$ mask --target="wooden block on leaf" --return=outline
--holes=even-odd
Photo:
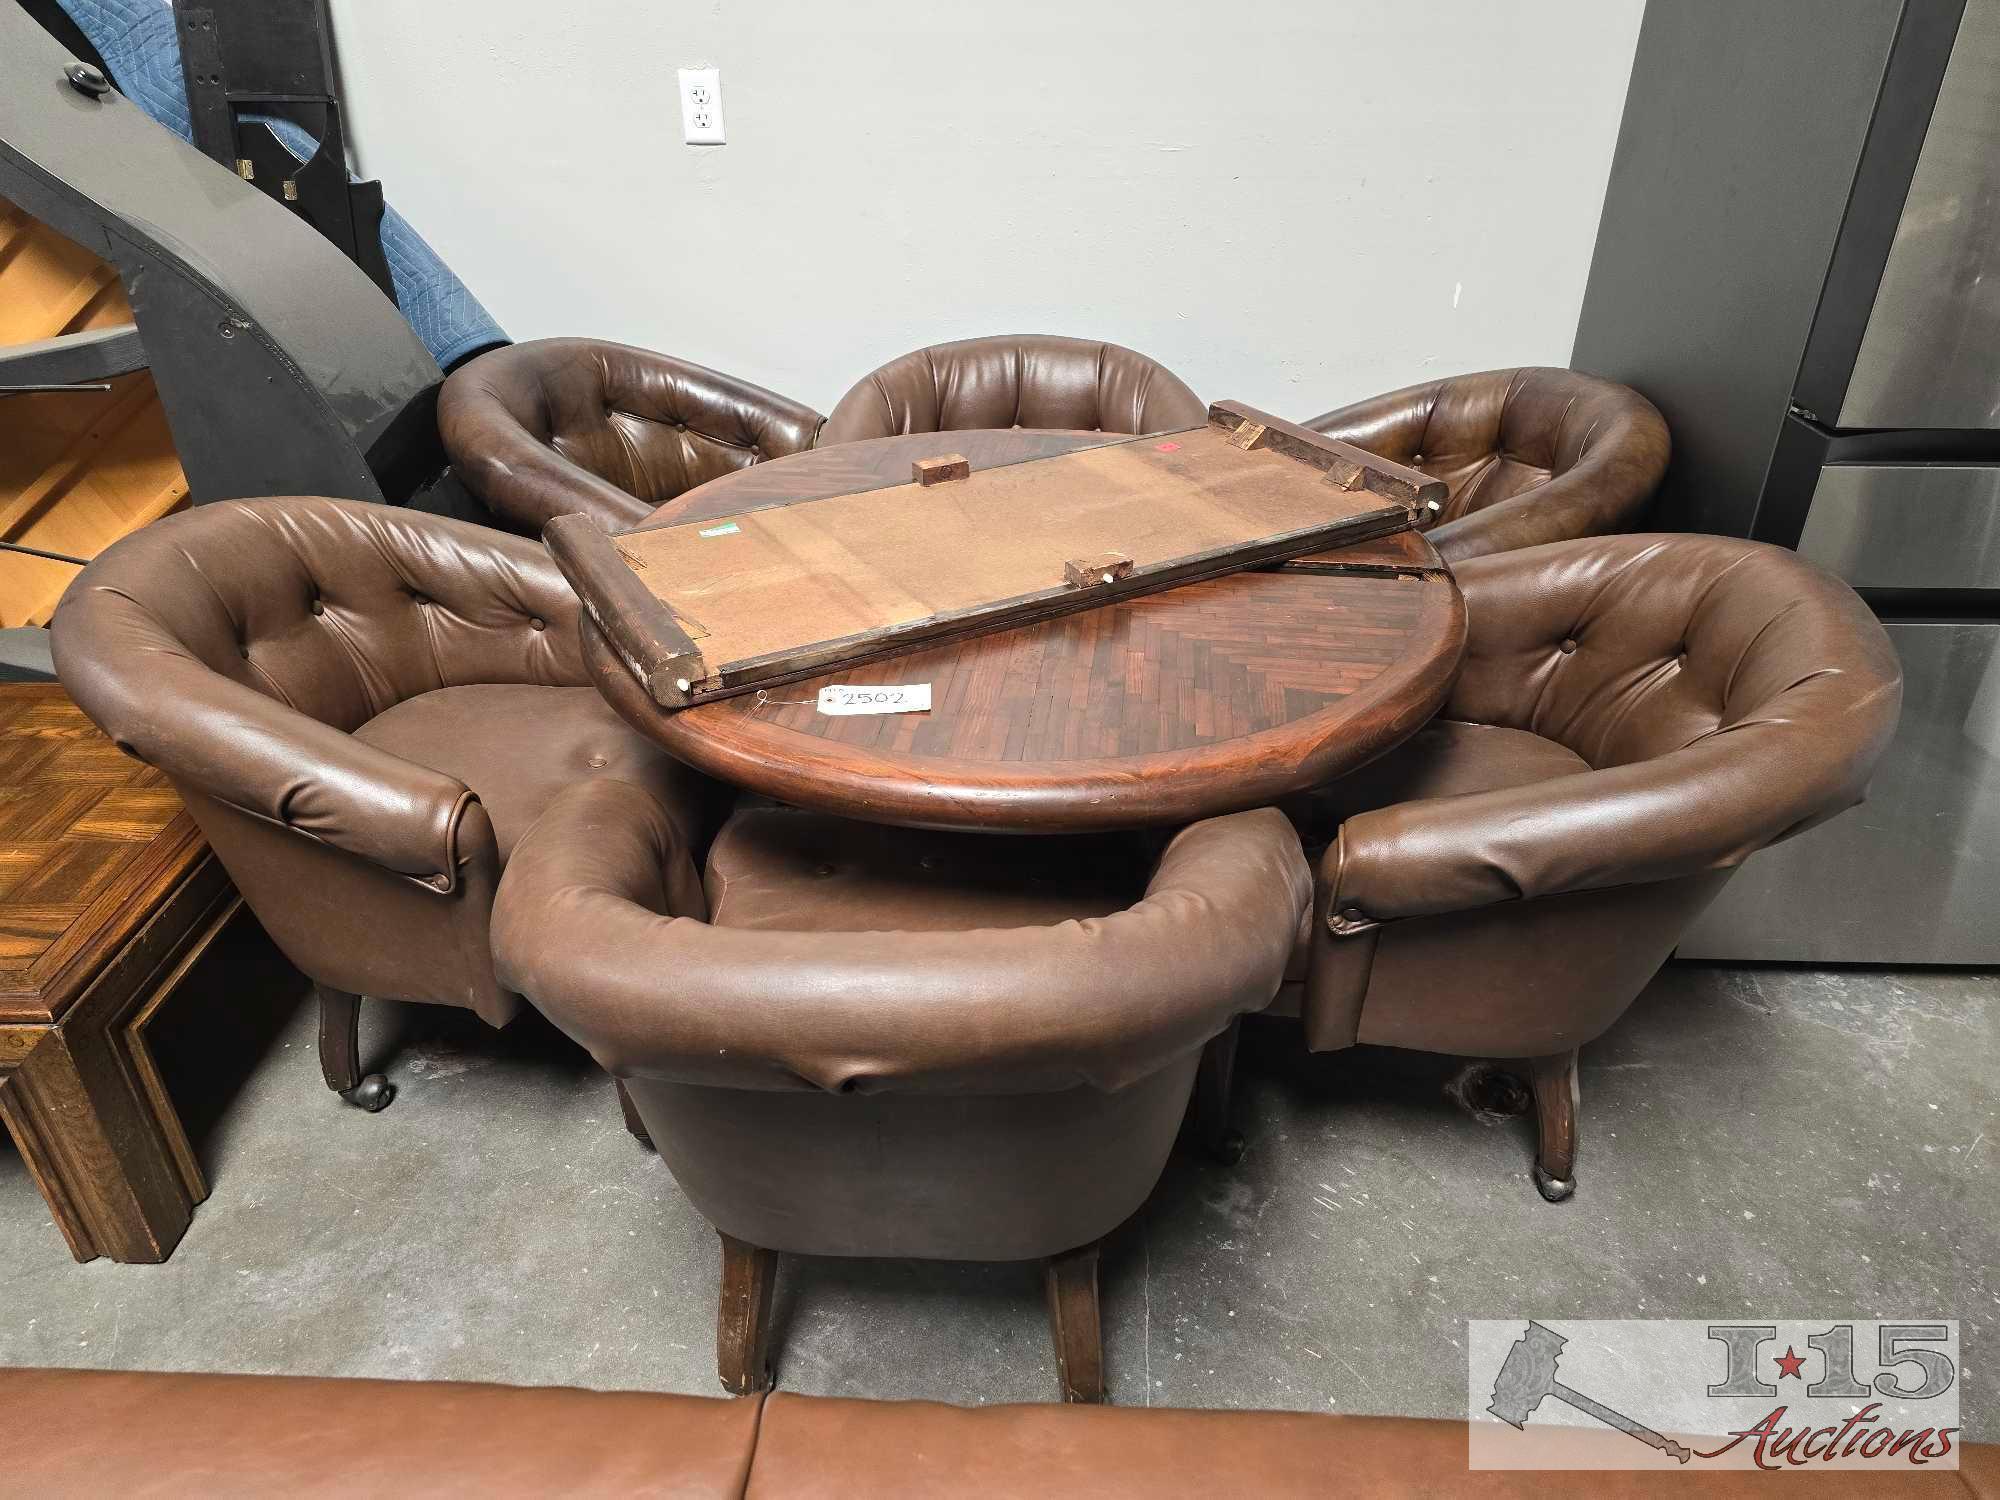
[[[1133,571],[1134,563],[1130,556],[1115,552],[1108,552],[1091,557],[1068,560],[1064,566],[1064,577],[1070,587],[1080,589],[1109,584],[1126,577]]]
[[[928,486],[948,481],[966,479],[971,474],[968,458],[958,454],[947,454],[940,456],[918,460],[912,464],[912,480],[921,486]]]
[[[1369,493],[1404,504],[1414,520],[1432,518],[1447,498],[1447,486],[1442,481],[1358,447],[1236,402],[1226,401],[1212,404],[1207,415],[1210,426],[1224,430],[1233,446],[1247,427],[1255,424],[1266,429],[1256,445],[1322,470],[1331,484],[1350,493]]]
[[[1341,455],[1330,455],[1327,469],[1327,480],[1346,491],[1366,489],[1367,471],[1363,465]]]

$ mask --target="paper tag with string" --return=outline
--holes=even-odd
[[[818,713],[834,716],[926,712],[931,709],[931,683],[904,685],[830,685],[819,690],[816,703]]]

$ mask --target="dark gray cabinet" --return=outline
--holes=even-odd
[[[1572,362],[1645,391],[1669,419],[1676,453],[1662,493],[1658,524],[1754,537],[1796,549],[1851,582],[1880,614],[1905,665],[1905,719],[1864,808],[1754,858],[1681,945],[1684,956],[1832,962],[2000,963],[2000,0],[1652,0],[1645,17]]]

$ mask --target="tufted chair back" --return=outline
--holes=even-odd
[[[824,418],[813,409],[742,380],[661,353],[592,339],[558,337],[492,351],[452,374],[440,392],[438,417],[443,443],[461,479],[510,527],[535,536],[555,516],[582,510],[610,529],[631,525],[688,489],[732,471],[812,447]]]
[[[1636,519],[1664,474],[1671,447],[1666,425],[1652,404],[1627,387],[1565,369],[1520,368],[1461,375],[1409,387],[1326,413],[1305,424],[1446,481],[1450,497],[1429,538],[1453,562],[1491,552],[1620,530]]]
[[[1116,344],[1047,335],[1019,335],[968,339],[917,350],[888,363],[857,383],[836,405],[819,440],[824,444],[912,433],[1019,427],[1137,434],[1196,426],[1205,420],[1206,407],[1177,376],[1152,359]]]
[[[460,778],[377,747],[351,732],[405,700],[442,688],[491,683],[583,687],[574,596],[541,546],[478,526],[374,504],[311,498],[216,502],[155,523],[109,547],[66,592],[51,626],[57,669],[70,695],[119,746],[165,772],[266,927],[299,967],[322,984],[369,995],[471,1006],[498,1025],[519,1003],[495,982],[484,932],[500,862],[488,811]]]
[[[1855,805],[1897,722],[1901,671],[1884,631],[1849,588],[1787,550],[1728,538],[1687,535],[1635,535],[1556,544],[1481,558],[1457,569],[1472,624],[1465,664],[1442,717],[1531,732],[1580,756],[1590,771],[1519,787],[1406,803],[1351,817],[1341,830],[1340,890],[1344,901],[1373,917],[1447,911],[1518,897],[1632,883],[1733,867],[1757,850]]]
[[[346,733],[407,698],[450,685],[513,682],[576,686],[586,682],[576,627],[578,603],[546,554],[537,545],[390,506],[326,500],[223,501],[157,523],[111,551],[65,599],[67,659],[74,663],[72,622],[87,620],[95,641],[83,686],[94,697],[122,686],[150,693],[166,672],[184,685],[219,692],[209,673]],[[130,726],[156,753],[169,726],[153,713]],[[104,671],[106,635],[116,639],[110,656],[145,664],[132,676]],[[178,545],[182,531],[201,533],[199,550]]]

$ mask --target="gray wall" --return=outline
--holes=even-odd
[[[555,7],[538,0],[332,0],[358,158],[517,338],[575,332],[617,338],[716,364],[823,406],[880,360],[927,342],[994,331],[1054,331],[1106,337],[1162,357],[1208,397],[1236,397],[1295,416],[1426,376],[1501,364],[1567,362],[1635,44],[1642,0],[1368,0],[1364,3],[958,3],[954,0],[577,0]],[[720,66],[729,145],[681,145],[675,68]]]

